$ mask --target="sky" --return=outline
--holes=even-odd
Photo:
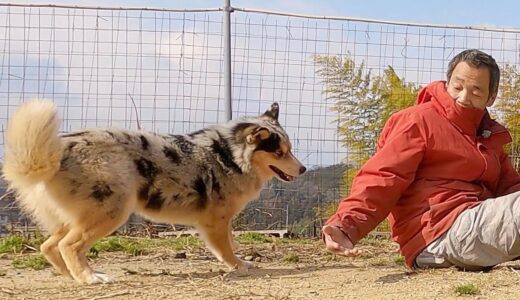
[[[8,117],[21,101],[30,97],[52,98],[62,110],[63,132],[86,127],[110,126],[136,129],[138,115],[143,129],[159,132],[186,133],[223,120],[221,13],[187,14],[186,21],[181,13],[164,14],[160,12],[60,9],[54,14],[53,9],[7,9],[3,6],[0,10],[0,107],[8,107],[0,110],[0,146]],[[235,13],[233,46],[233,117],[265,111],[274,100],[280,102],[282,121],[292,139],[296,155],[308,166],[327,165],[341,161],[348,156],[348,149],[340,145],[337,133],[336,114],[331,111],[332,102],[327,100],[313,61],[315,55],[352,55],[357,64],[364,63],[377,76],[390,64],[407,81],[423,84],[443,78],[445,63],[460,49],[472,47],[489,50],[501,62],[518,63],[518,35],[513,33],[434,29],[424,27],[394,26],[375,23],[315,20],[258,14]],[[268,0],[256,1],[230,0],[233,7],[322,16],[339,16],[402,22],[506,28],[520,28],[520,19],[515,15],[520,9],[520,1],[407,1],[352,1]],[[188,9],[222,7],[224,0],[129,1],[65,1],[14,0],[9,3],[54,4],[92,6]],[[137,102],[135,111],[131,100]]]
[[[495,27],[520,28],[520,19],[518,15],[520,8],[520,1],[513,0],[493,1],[485,0],[461,1],[447,0],[428,1],[410,0],[320,0],[231,0],[231,5],[240,8],[253,8],[306,14],[336,16],[346,16],[364,18],[370,18],[394,21],[461,25]],[[214,8],[223,6],[224,0],[163,0],[159,1],[151,0],[146,1],[132,0],[91,1],[87,0],[80,1],[68,0],[43,1],[37,0],[7,1],[13,3],[34,3],[80,5],[96,5],[175,8]]]

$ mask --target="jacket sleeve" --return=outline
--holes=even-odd
[[[353,181],[350,195],[341,201],[335,214],[330,217],[326,224],[337,226],[350,238],[354,245],[377,226],[380,222],[384,220],[400,198],[405,189],[412,183],[419,165],[423,158],[426,147],[426,137],[424,126],[412,115],[404,115],[399,113],[392,116],[386,123],[379,140],[376,154],[365,163],[355,177]]]
[[[497,190],[497,196],[502,196],[519,191],[520,191],[520,176],[513,166],[511,161],[507,153],[501,152],[500,158],[501,170]]]

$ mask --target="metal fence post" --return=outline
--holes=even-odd
[[[232,82],[231,47],[231,22],[230,18],[233,11],[233,9],[230,4],[230,0],[224,0],[224,5],[223,9],[224,15],[223,25],[224,45],[223,49],[224,53],[224,89],[225,111],[225,115],[226,121],[232,120]]]

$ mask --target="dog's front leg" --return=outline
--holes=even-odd
[[[248,269],[254,266],[251,262],[243,261],[238,258],[233,252],[233,242],[230,221],[223,221],[216,224],[207,224],[197,227],[202,238],[205,240],[206,244],[210,250],[219,260],[223,262],[229,267],[233,269],[239,269],[243,270]]]
[[[232,247],[232,249],[234,252],[237,251],[240,245],[234,238],[232,231],[232,229],[231,222],[230,222],[228,231],[229,235],[229,237]]]

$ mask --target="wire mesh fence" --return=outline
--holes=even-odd
[[[231,20],[233,117],[261,113],[275,100],[281,105],[281,122],[292,140],[295,154],[311,171],[290,185],[273,181],[236,221],[236,227],[242,229],[291,229],[299,233],[316,234],[329,205],[336,203],[348,192],[348,183],[359,164],[357,151],[344,137],[340,130],[342,114],[335,109],[335,100],[326,87],[331,80],[322,74],[324,58],[334,58],[342,67],[347,61],[363,74],[372,78],[384,78],[391,72],[405,84],[413,84],[416,89],[434,80],[444,79],[448,61],[457,53],[468,48],[478,48],[494,56],[501,67],[508,70],[505,89],[517,90],[519,69],[519,29],[494,29],[396,23],[382,21],[304,16],[235,8]],[[78,7],[0,4],[0,144],[3,157],[4,132],[9,116],[22,101],[34,97],[51,99],[58,105],[63,122],[61,130],[66,132],[80,128],[110,126],[132,129],[140,128],[161,133],[187,133],[224,120],[223,85],[223,46],[222,13],[220,9],[178,10],[143,8]],[[494,114],[500,119],[519,102],[518,91],[506,94],[502,93],[499,100],[512,105],[496,107]],[[520,120],[512,118],[509,123],[519,125],[511,128],[515,143],[510,150],[517,167],[519,160]],[[16,208],[0,210],[0,222],[18,222]],[[4,200],[2,206],[12,205]]]

